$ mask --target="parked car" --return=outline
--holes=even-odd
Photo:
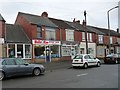
[[[32,74],[36,76],[40,75],[40,74],[45,72],[45,67],[43,65],[39,64],[30,64],[24,60],[20,58],[3,58],[5,59],[0,59],[0,80],[2,80],[6,78],[7,77],[15,76],[22,75]]]
[[[109,54],[105,57],[104,62],[105,63],[117,63],[115,64],[120,63],[120,54]]]
[[[73,58],[72,65],[74,67],[84,67],[85,69],[89,67],[87,66],[96,66],[100,67],[101,65],[101,61],[98,59],[89,54],[79,54],[81,55],[77,55]]]

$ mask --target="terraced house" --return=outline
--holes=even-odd
[[[86,53],[86,49],[85,32],[84,23],[80,23],[80,21],[78,20],[69,21],[58,19],[48,17],[48,13],[44,12],[40,15],[36,15],[20,12],[19,12],[16,19],[15,24],[6,24],[5,21],[1,15],[0,26],[0,33],[3,43],[2,41],[2,50],[4,50],[4,56],[9,57],[21,57],[21,58],[30,60],[37,63],[40,62],[49,62],[59,60],[70,60],[77,54],[82,54]],[[88,52],[96,57],[100,58],[104,58],[109,52],[108,46],[109,44],[109,37],[110,38],[111,50],[112,53],[120,53],[120,34],[113,30],[110,30],[110,37],[109,36],[108,33],[109,31],[106,29],[93,26],[88,26],[86,27],[87,33]]]

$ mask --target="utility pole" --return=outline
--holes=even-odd
[[[88,54],[88,46],[87,35],[86,22],[86,13],[87,15],[86,11],[84,11],[84,15],[85,19],[83,22],[84,23],[85,35],[86,47],[86,54]]]

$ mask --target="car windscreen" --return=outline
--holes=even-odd
[[[78,55],[73,58],[75,59],[82,59],[84,57],[82,55]]]

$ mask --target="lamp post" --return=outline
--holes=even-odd
[[[117,7],[114,7],[107,11],[108,23],[108,29],[109,33],[108,31],[109,41],[109,55],[111,53],[111,49],[110,40],[110,21],[109,16],[109,12],[114,9],[119,7],[120,6],[115,6]]]
[[[84,22],[85,34],[86,47],[86,54],[88,54],[88,46],[87,35],[86,22],[86,13],[87,15],[86,11],[84,11],[84,15],[85,19],[83,22]]]

